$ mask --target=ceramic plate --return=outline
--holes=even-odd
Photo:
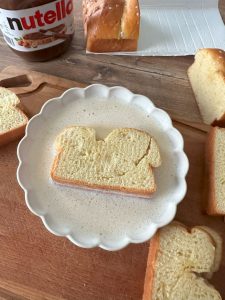
[[[85,88],[73,88],[67,91],[60,97],[49,100],[42,108],[40,112],[29,121],[25,136],[21,141],[18,147],[19,165],[17,175],[18,180],[25,193],[25,198],[27,205],[32,212],[41,218],[47,229],[57,235],[66,237],[78,246],[89,248],[98,246],[108,250],[118,250],[131,243],[141,243],[151,238],[157,229],[171,222],[175,216],[177,204],[184,198],[186,191],[186,183],[185,179],[188,169],[188,161],[183,149],[183,139],[181,135],[173,126],[170,118],[166,112],[155,107],[149,99],[141,95],[136,95],[122,87],[113,87],[109,88],[103,85],[92,85]],[[112,129],[122,127],[130,127],[140,129],[149,132],[156,140],[160,148],[162,159],[162,165],[155,170],[155,177],[158,189],[154,196],[148,199],[69,187],[56,184],[50,179],[50,171],[55,154],[54,142],[58,134],[66,127],[73,125],[82,125],[96,128],[97,138],[104,138]]]

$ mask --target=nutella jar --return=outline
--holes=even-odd
[[[44,61],[52,59],[64,53],[70,44],[72,40],[74,32],[73,0],[0,0],[0,27],[6,42],[13,51],[24,58],[31,61]]]

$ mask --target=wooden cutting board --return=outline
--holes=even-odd
[[[25,204],[24,195],[16,180],[16,171],[18,163],[16,153],[17,141],[0,149],[0,299],[91,299],[135,299],[139,300],[142,296],[149,242],[137,245],[130,245],[119,252],[109,252],[99,249],[82,249],[75,246],[65,238],[54,236],[46,230],[41,221],[29,211]],[[183,134],[185,142],[185,149],[190,162],[190,170],[187,178],[188,192],[183,202],[179,205],[176,219],[190,226],[199,225],[207,225],[217,230],[224,238],[223,262],[219,271],[214,276],[211,282],[217,287],[221,294],[225,299],[225,225],[221,217],[210,217],[202,213],[204,168],[204,153],[206,134],[208,127],[203,125],[174,120],[174,124]],[[27,70],[8,67],[0,73],[0,84],[9,87],[18,94],[28,115],[31,116],[38,112],[45,101],[49,99],[60,95],[64,90],[76,86],[84,86],[84,84]]]

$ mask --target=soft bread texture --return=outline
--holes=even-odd
[[[160,153],[157,145],[155,141],[148,133],[135,129],[123,128],[114,130],[103,140],[96,140],[96,134],[94,129],[86,127],[75,126],[66,129],[57,137],[56,144],[57,154],[52,167],[51,176],[53,180],[59,183],[70,184],[78,186],[84,186],[96,189],[100,189],[111,190],[134,194],[147,197],[156,191],[156,185],[152,169],[160,166],[161,162]]]
[[[208,199],[208,205],[207,210],[208,214],[213,215],[225,215],[225,129],[217,127],[212,127],[209,133],[208,138],[206,150],[206,163],[207,177]]]
[[[219,125],[225,125],[225,53],[223,50],[215,49],[200,49],[195,56],[195,61],[192,66],[188,69],[188,73],[189,79],[199,107],[204,123],[208,124]]]
[[[197,228],[199,228],[207,232],[211,237],[213,241],[215,248],[215,255],[213,267],[211,273],[206,273],[205,276],[206,278],[210,278],[212,277],[214,272],[218,271],[222,260],[222,249],[223,251],[222,244],[222,239],[220,235],[216,231],[209,227],[205,226],[200,226]]]
[[[140,22],[140,13],[138,0],[83,0],[83,8],[84,30],[86,37],[86,47],[88,51],[95,52],[104,52],[127,51],[133,51],[137,50]]]
[[[171,294],[170,298],[167,299],[170,300],[203,300],[216,300],[220,299],[222,300],[222,298],[215,288],[211,285],[204,279],[195,275],[196,274],[190,273],[185,273],[184,275],[179,278],[172,291]]]
[[[219,293],[204,279],[198,276],[203,273],[211,273],[215,268],[216,244],[212,237],[205,228],[195,227],[190,230],[178,222],[174,222],[169,225],[159,230],[151,240],[144,289],[143,300],[207,300],[222,299]]]
[[[0,146],[1,146],[10,142],[17,139],[18,138],[23,136],[28,119],[26,115],[17,107],[20,103],[20,102],[18,98],[14,93],[9,90],[5,88],[0,87]]]

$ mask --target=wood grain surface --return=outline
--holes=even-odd
[[[16,156],[17,141],[7,146],[0,149],[0,299],[82,299],[86,300],[93,299],[130,299],[139,300],[142,296],[147,256],[149,243],[129,246],[123,250],[116,252],[109,252],[98,249],[86,250],[74,246],[66,239],[54,236],[45,229],[40,219],[30,213],[25,204],[23,193],[16,180],[16,169],[18,164]],[[37,88],[33,86],[34,92],[19,91],[21,98],[30,116],[37,111],[40,105],[48,99],[58,95],[66,88],[76,85],[73,81],[80,82],[85,84],[100,83],[111,85],[122,85],[130,89],[134,92],[144,94],[152,99],[156,105],[168,111],[175,119],[181,121],[174,123],[184,136],[186,152],[190,162],[190,169],[187,180],[188,184],[188,193],[184,200],[179,206],[176,218],[188,225],[207,225],[217,230],[221,235],[225,237],[225,225],[222,218],[208,217],[202,212],[204,167],[204,149],[207,129],[201,123],[201,118],[185,72],[193,60],[193,57],[120,57],[100,55],[86,55],[83,46],[83,32],[81,24],[80,1],[76,1],[76,35],[71,48],[67,53],[54,61],[43,63],[28,63],[13,54],[6,45],[0,36],[0,70],[13,64],[19,71],[23,67],[68,79],[65,81],[50,77],[40,84]],[[214,276],[211,282],[217,287],[221,294],[225,299],[225,252],[223,252],[223,260],[220,270]],[[225,18],[225,0],[221,0],[220,5],[221,14]],[[197,124],[198,129],[192,127],[193,123]]]

